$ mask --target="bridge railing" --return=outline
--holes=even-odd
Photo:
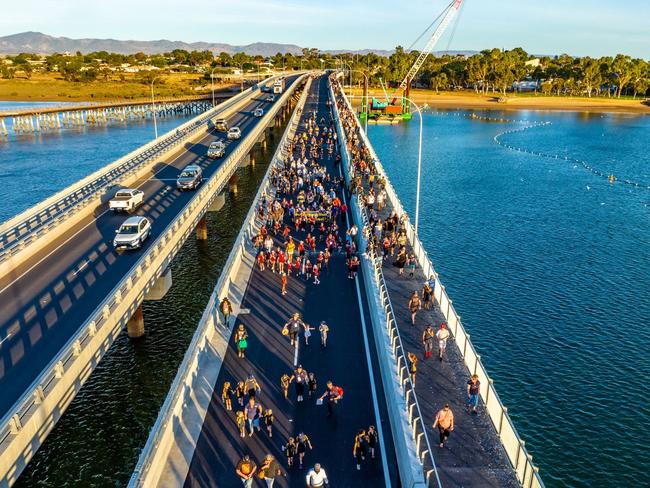
[[[394,411],[391,421],[396,432],[407,430],[400,427],[399,421],[408,423],[409,442],[395,442],[399,460],[406,458],[401,451],[408,453],[413,449],[424,481],[428,487],[435,479],[435,484],[440,488],[441,484],[433,454],[426,431],[426,427],[408,370],[408,365],[395,317],[388,295],[381,265],[381,258],[366,253],[362,264],[367,264],[363,270],[369,270],[371,282],[369,296],[375,295],[379,301],[368,305],[373,319],[373,327],[385,327],[384,349],[389,348],[393,363],[392,368],[383,368],[393,376],[384,386],[390,393],[391,383],[396,382],[400,397],[398,407],[402,412]],[[347,147],[347,137],[340,121],[340,115],[336,104],[337,96],[334,85],[330,82],[330,94],[334,104],[335,117],[346,180],[349,185],[352,175],[351,159]],[[370,228],[366,207],[358,195],[352,195],[351,207],[353,215],[363,230]],[[420,482],[411,474],[414,479],[406,479],[408,469],[399,468],[403,484],[409,486],[417,486]],[[358,235],[362,251],[367,246],[367,240],[363,231]],[[398,404],[397,398],[393,398],[392,403],[389,399],[389,413],[393,403]],[[370,281],[364,278],[364,283]]]
[[[176,218],[167,227],[94,311],[7,413],[0,419],[0,487],[13,482],[43,441],[131,316],[157,280],[169,266],[173,258],[236,170],[241,159],[247,154],[293,92],[300,79],[295,82],[265,114],[248,136],[242,139],[238,146],[225,160],[213,176],[204,183]]]
[[[222,299],[229,295],[232,279],[241,265],[242,257],[261,223],[257,217],[257,204],[263,199],[274,195],[275,189],[271,184],[270,176],[274,168],[284,161],[287,155],[286,142],[290,140],[297,130],[300,119],[300,109],[304,106],[312,79],[308,79],[289,123],[268,168],[218,280],[170,389],[168,395],[159,412],[158,418],[151,430],[147,443],[143,449],[130,481],[129,488],[157,486],[157,482],[166,463],[169,451],[174,441],[175,419],[182,419],[184,406],[187,402],[192,390],[192,386],[201,362],[201,358],[211,346],[211,340],[215,334],[219,334],[224,343],[228,343],[232,330],[233,324],[224,324],[219,315],[219,306]]]
[[[479,391],[486,410],[520,483],[527,488],[545,488],[539,472],[539,468],[533,464],[532,457],[525,448],[525,442],[520,437],[508,413],[508,409],[502,403],[497,393],[493,382],[481,361],[481,357],[470,340],[470,335],[465,329],[457,312],[428,255],[415,231],[401,202],[367,136],[362,129],[356,116],[354,122],[364,144],[369,150],[377,171],[386,181],[385,187],[388,199],[399,217],[406,216],[405,225],[409,242],[425,276],[433,277],[435,281],[434,294],[462,357],[465,365],[471,374],[477,374],[482,385],[487,385]],[[354,114],[352,106],[342,90],[340,91],[348,108]],[[402,364],[406,367],[406,357]],[[390,301],[386,292],[387,301]]]
[[[75,215],[81,210],[94,203],[108,190],[138,173],[157,158],[195,137],[198,132],[206,129],[208,122],[217,116],[221,116],[227,111],[233,110],[248,100],[255,91],[251,87],[233,98],[172,130],[72,185],[0,225],[0,266],[52,230]]]

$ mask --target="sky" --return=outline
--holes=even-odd
[[[191,42],[196,41],[219,42],[240,45],[256,42],[277,42],[322,49],[392,49],[397,45],[408,47],[445,7],[450,0],[318,0],[68,0],[11,0],[11,8],[4,8],[0,20],[0,36],[26,31],[37,31],[56,36],[148,40],[165,39]],[[478,50],[495,47],[504,48],[521,47],[533,54],[562,54],[598,56],[620,53],[650,59],[650,0],[464,0],[464,6],[453,36],[450,31],[436,46],[436,50]]]

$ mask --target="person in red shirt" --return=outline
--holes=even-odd
[[[307,259],[305,266],[306,278],[308,282],[311,278],[311,277],[313,266],[309,259]]]
[[[277,252],[278,260],[279,273],[284,273],[285,269],[286,256],[282,250],[278,250]]]
[[[314,279],[314,284],[318,285],[321,282],[318,280],[319,272],[319,267],[318,265],[314,265],[313,267]]]
[[[285,272],[282,272],[281,275],[282,275],[281,280],[281,293],[284,297],[285,294],[286,296],[287,276]]]
[[[276,265],[277,257],[275,251],[272,251],[269,258],[270,264],[270,268],[273,273],[277,272],[276,271]]]
[[[259,266],[260,271],[264,271],[265,269],[265,256],[263,251],[260,251],[257,258]]]

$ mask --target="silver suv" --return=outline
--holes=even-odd
[[[151,223],[147,218],[140,216],[135,216],[129,218],[124,221],[116,233],[113,243],[116,249],[139,249],[144,241],[149,237],[151,230]]]
[[[177,179],[177,189],[181,191],[186,190],[195,190],[199,186],[202,181],[202,169],[198,166],[193,164],[185,167],[180,174]]]

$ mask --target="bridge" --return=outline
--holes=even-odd
[[[0,390],[4,393],[0,399],[0,472],[4,483],[13,483],[124,326],[133,337],[144,333],[140,306],[143,300],[160,298],[170,286],[171,276],[168,265],[185,240],[196,231],[198,239],[206,239],[205,213],[223,206],[223,190],[236,188],[235,169],[250,162],[249,154],[256,144],[266,145],[272,126],[288,115],[295,91],[305,76],[297,75],[287,78],[286,91],[271,103],[258,87],[251,88],[85,179],[3,225],[2,260],[0,267]],[[121,185],[144,190],[145,200],[137,212],[152,220],[152,231],[141,252],[118,254],[111,245],[115,230],[125,218],[108,212],[107,201]],[[214,131],[215,118],[226,118],[231,126],[239,126],[243,135],[239,141],[228,141],[224,157],[213,162],[206,157],[207,145],[224,136]],[[204,182],[197,192],[179,193],[174,187],[179,170],[192,162],[203,168]],[[255,108],[264,108],[263,117],[254,117]]]
[[[285,93],[271,105],[252,89],[182,127],[181,135],[169,134],[160,139],[183,137],[167,150],[164,144],[133,172],[114,177],[91,175],[84,191],[75,187],[70,198],[60,195],[0,229],[14,245],[0,264],[1,356],[0,385],[7,394],[0,405],[4,413],[0,433],[0,486],[12,484],[114,339],[124,328],[134,338],[145,333],[140,306],[142,300],[159,298],[170,285],[169,263],[187,237],[208,238],[204,213],[222,207],[221,192],[235,185],[234,169],[249,162],[250,147],[264,143],[266,127],[284,118],[290,121],[199,324],[131,479],[130,486],[236,486],[235,465],[247,453],[260,465],[265,454],[274,454],[287,473],[278,486],[303,486],[305,471],[287,467],[281,450],[288,437],[305,431],[315,447],[305,455],[306,468],[320,461],[335,486],[544,486],[464,327],[406,215],[399,200],[341,88],[336,73],[314,76],[290,76]],[[293,270],[283,295],[280,274],[258,268],[255,242],[274,200],[297,198],[294,192],[278,183],[300,154],[296,141],[307,132],[312,120],[320,127],[331,127],[337,134],[332,153],[317,157],[319,178],[349,210],[333,216],[343,240],[353,225],[359,232],[349,238],[358,246],[359,274],[350,279],[345,250],[334,250],[318,284]],[[381,219],[396,211],[406,236],[406,247],[418,258],[417,280],[405,282],[369,243],[371,218],[377,218],[363,199],[371,180],[361,176],[354,153],[361,147],[370,155],[376,177],[386,179],[387,207],[374,210]],[[126,182],[144,189],[148,200],[139,213],[152,217],[155,232],[141,253],[117,255],[106,242],[120,220],[106,212],[105,195]],[[259,403],[275,412],[274,437],[262,432],[240,438],[233,412],[226,409],[220,395],[225,380],[235,384],[251,373],[260,384]],[[317,376],[319,397],[329,379],[346,390],[331,416],[310,397],[299,403],[292,391],[286,399],[278,382],[283,373],[291,374],[298,363]],[[420,361],[417,388],[409,374],[408,351],[420,354],[419,335],[425,322],[436,324],[445,319],[451,334],[445,363]],[[242,141],[230,143],[223,160],[211,163],[205,159],[206,145],[217,138],[210,124],[219,115],[242,127]],[[295,347],[281,332],[283,324],[297,311],[313,327],[325,320],[331,331],[327,348],[321,347],[316,329],[308,346],[301,335]],[[433,279],[434,307],[422,314],[415,333],[405,306],[405,297],[427,278]],[[169,187],[179,169],[191,162],[202,165],[207,181],[196,194],[182,194]],[[351,453],[358,428],[376,425],[379,441],[374,460],[367,456],[359,470]],[[446,448],[439,448],[432,417],[447,402],[455,413],[456,427]],[[481,384],[479,417],[464,414],[465,386],[470,374],[478,374]],[[239,358],[232,332],[242,324],[249,332],[246,358]],[[295,228],[287,210],[281,220],[296,241],[306,239],[306,230]],[[233,303],[233,316],[225,321],[218,307],[225,296]],[[326,242],[318,241],[306,254],[315,262]],[[262,106],[267,110],[261,119],[252,118],[253,109]],[[286,238],[274,235],[274,247],[283,247]],[[233,397],[233,410],[240,408]]]

